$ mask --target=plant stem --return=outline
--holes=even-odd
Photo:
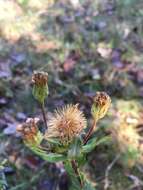
[[[79,173],[77,164],[75,160],[72,160],[71,162],[72,168],[73,168],[76,175],[79,181],[81,188],[83,188],[83,182],[82,181]]]
[[[46,129],[48,128],[47,123],[45,110],[44,105],[44,103],[40,103],[41,108],[44,122]]]
[[[96,126],[96,122],[95,119],[91,128],[90,128],[85,137],[83,143],[85,145],[89,139],[93,132]]]

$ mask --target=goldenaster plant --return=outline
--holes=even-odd
[[[95,190],[96,188],[94,184],[86,177],[82,170],[86,156],[89,153],[99,144],[108,140],[108,136],[98,140],[96,133],[97,122],[106,115],[111,103],[111,100],[107,93],[103,92],[97,92],[93,99],[93,103],[91,106],[91,113],[93,120],[93,125],[90,127],[87,126],[87,121],[83,112],[79,108],[78,104],[75,105],[71,104],[65,106],[61,108],[56,108],[53,115],[47,123],[44,107],[44,103],[45,99],[48,95],[48,74],[44,72],[34,72],[32,77],[33,87],[33,94],[36,100],[40,103],[42,110],[43,118],[46,128],[43,134],[38,128],[39,118],[28,118],[25,123],[22,124],[17,127],[17,131],[21,133],[23,139],[26,146],[43,159],[47,161],[52,163],[62,161],[68,174],[70,178],[69,190]],[[44,140],[47,141],[48,148],[41,144]],[[95,135],[92,134],[95,133]]]

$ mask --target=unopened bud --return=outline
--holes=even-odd
[[[110,106],[111,102],[111,100],[108,94],[104,92],[97,92],[97,93],[93,100],[93,104],[91,109],[91,113],[95,121],[97,121],[105,116]]]
[[[32,83],[34,84],[33,89],[33,94],[36,100],[37,99],[40,103],[44,103],[45,98],[47,97],[49,92],[48,91],[48,73],[44,72],[39,72],[35,71],[32,77]]]

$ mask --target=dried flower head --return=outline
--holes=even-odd
[[[34,71],[34,73],[32,77],[32,80],[33,84],[37,85],[38,86],[45,86],[48,82],[48,73],[44,72],[40,71],[42,72]]]
[[[50,118],[48,129],[45,134],[45,139],[52,138],[57,138],[60,140],[61,144],[66,144],[70,143],[73,139],[75,137],[79,135],[86,126],[86,120],[84,116],[83,112],[78,109],[78,104],[74,105],[68,105],[60,109],[57,109],[51,119]]]
[[[21,124],[17,126],[17,131],[21,133],[23,138],[25,142],[25,143],[29,144],[33,144],[37,143],[35,144],[39,143],[39,131],[37,125],[38,121],[39,123],[39,118],[28,118],[25,123]]]
[[[111,100],[108,94],[104,92],[97,92],[96,95],[93,100],[93,104],[91,109],[91,113],[95,121],[97,121],[102,118],[104,117],[108,110],[110,106],[111,102]]]
[[[34,84],[33,89],[33,94],[35,98],[36,99],[40,102],[43,103],[45,98],[48,96],[48,73],[44,72],[42,72],[34,71],[34,73],[32,77],[32,83]]]

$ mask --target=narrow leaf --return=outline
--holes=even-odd
[[[70,178],[70,186],[69,190],[80,190],[81,188],[80,184],[78,180],[77,176],[76,176],[71,164],[70,161],[66,161],[65,163],[64,161],[64,166]]]
[[[48,153],[45,151],[44,151],[37,147],[29,147],[32,151],[38,155],[43,159],[47,161],[52,163],[60,161],[62,161],[66,160],[66,157],[64,155],[55,153]]]
[[[75,138],[73,142],[72,142],[70,147],[69,148],[68,154],[68,158],[73,159],[75,159],[80,157],[82,144],[80,143],[82,143],[80,138],[76,138],[76,140]]]
[[[88,153],[92,151],[96,146],[102,143],[108,142],[107,141],[111,138],[109,137],[104,137],[99,140],[96,140],[98,139],[94,137],[93,139],[92,137],[91,141],[90,139],[86,145],[82,146],[82,153]]]

